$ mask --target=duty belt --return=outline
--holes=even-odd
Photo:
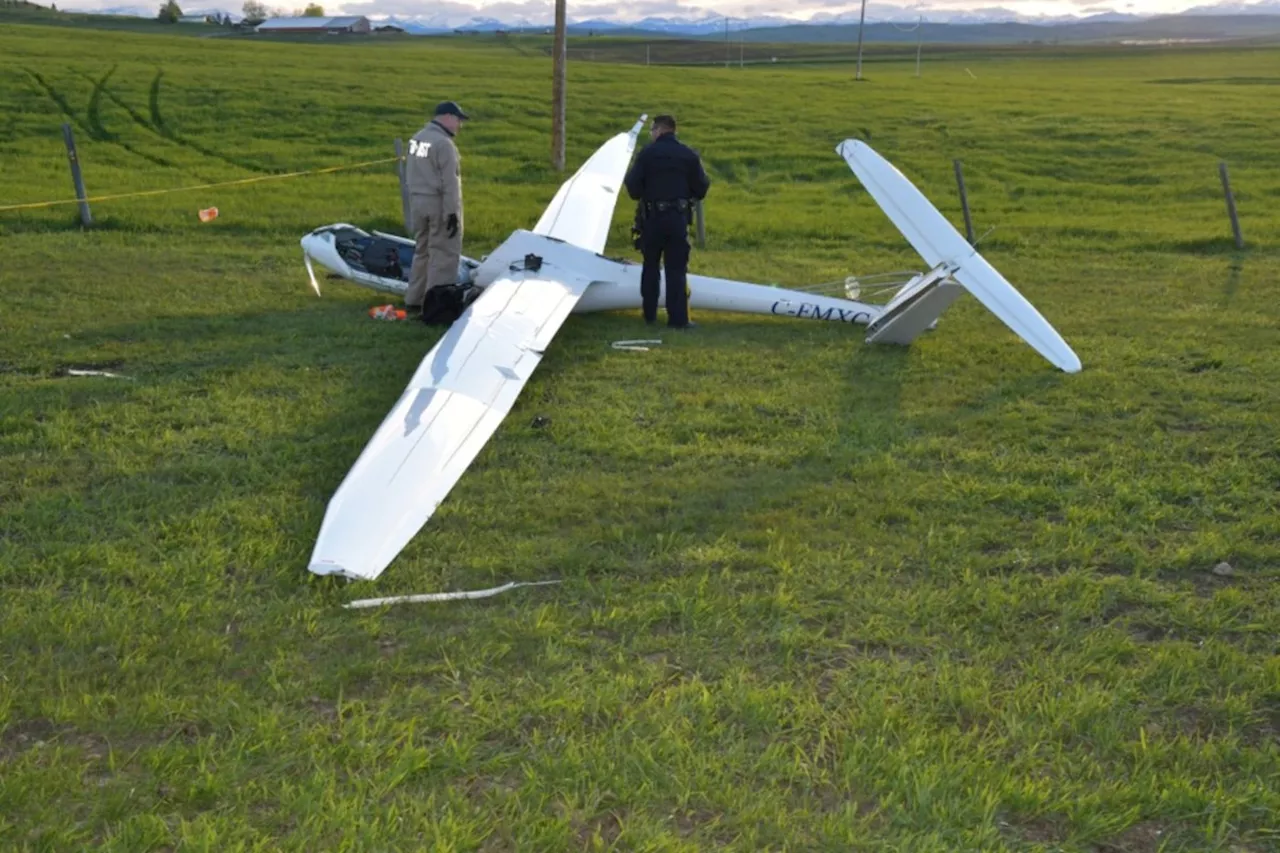
[[[646,208],[657,212],[665,212],[671,210],[687,211],[689,208],[689,200],[685,199],[672,200],[650,201],[645,202]]]

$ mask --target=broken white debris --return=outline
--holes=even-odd
[[[118,378],[133,381],[133,377],[125,376],[105,371],[95,370],[68,369],[66,372],[68,376],[88,377],[96,377]]]
[[[317,296],[321,295],[320,288],[316,279],[312,262],[310,256],[304,252],[304,264],[309,278],[310,284]]]
[[[659,345],[663,342],[660,340],[622,340],[611,343],[614,349],[630,351],[643,352],[650,351],[650,347],[644,345]]]
[[[560,580],[537,582],[511,582],[502,586],[483,590],[401,596],[359,600],[343,605],[347,609],[369,608],[401,603],[424,603],[476,599],[490,597],[520,587],[559,584]]]

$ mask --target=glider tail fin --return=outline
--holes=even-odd
[[[883,343],[908,344],[925,331],[933,328],[941,314],[965,292],[964,288],[950,279],[950,270],[944,265],[939,265],[928,272],[917,276],[902,287],[885,307],[882,313],[868,326],[867,343]]]
[[[965,289],[1046,359],[1065,372],[1074,373],[1081,369],[1080,359],[1044,317],[1001,274],[992,267],[919,190],[900,171],[863,142],[851,139],[843,141],[837,149],[882,210],[932,269],[924,278],[901,290],[874,325],[867,340],[907,343],[930,325]]]

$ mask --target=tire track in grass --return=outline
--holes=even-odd
[[[24,68],[24,72],[36,83],[38,88],[52,101],[74,126],[80,129],[90,140],[114,144],[126,151],[159,166],[167,168],[177,168],[172,164],[138,151],[127,144],[120,141],[102,127],[100,120],[83,120],[62,95],[37,72]],[[95,86],[95,95],[90,98],[90,108],[96,112],[95,99],[98,90]],[[106,76],[114,72],[113,68]]]
[[[106,84],[119,66],[113,65],[103,76],[93,83],[94,88],[90,98],[87,110],[88,122],[96,140],[110,142],[160,167],[181,170],[179,165],[164,158],[144,152],[123,141],[115,134],[107,130],[101,119],[101,100]]]
[[[90,82],[93,88],[87,107],[87,121],[96,140],[118,142],[118,137],[107,130],[102,123],[100,113],[100,103],[103,88],[106,82],[115,72],[118,66],[112,66],[102,77],[95,81],[87,75],[80,75]]]
[[[157,73],[151,84],[149,98],[150,122],[155,131],[165,138],[196,151],[206,156],[212,157],[234,166],[247,170],[265,174],[270,174],[271,170],[258,163],[231,157],[213,150],[178,134],[167,125],[160,110],[159,101],[161,83],[164,73],[163,69],[157,69]]]
[[[181,140],[161,131],[156,128],[141,114],[120,97],[106,87],[104,78],[100,93],[107,97],[110,101],[125,111],[136,124],[166,141],[195,151],[203,156],[210,157],[238,168],[249,168],[194,145],[190,145]],[[211,182],[215,180],[192,169],[190,173],[204,181]],[[87,80],[94,82],[89,75],[82,75]],[[251,171],[261,171],[252,168]]]
[[[24,72],[36,82],[37,88],[50,98],[64,115],[85,134],[91,138],[95,138],[93,130],[81,119],[62,96],[37,73],[24,67]]]

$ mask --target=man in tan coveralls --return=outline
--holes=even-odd
[[[456,285],[462,245],[463,217],[459,153],[453,140],[462,122],[469,118],[454,101],[445,101],[435,108],[433,119],[410,140],[406,160],[406,178],[410,200],[410,216],[416,244],[405,302],[409,310],[421,311],[429,289],[444,285]]]

